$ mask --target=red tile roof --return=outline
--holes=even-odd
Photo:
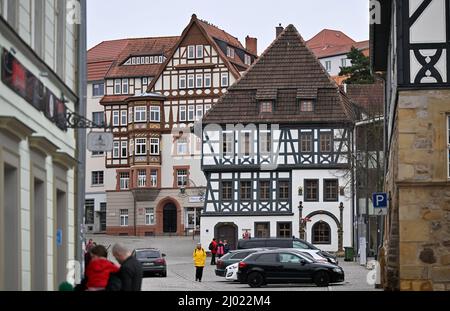
[[[88,81],[103,80],[107,72],[111,66],[113,62],[119,55],[123,49],[128,43],[128,39],[123,39],[119,40],[104,41],[100,43],[87,51],[87,71]]]
[[[202,122],[209,123],[259,123],[263,122],[274,123],[340,122],[351,123],[356,116],[352,104],[329,76],[315,56],[307,47],[301,36],[293,25],[289,25],[266,50],[260,57],[236,83],[231,86],[228,91],[204,117]],[[270,99],[276,98],[276,109],[271,114],[259,114],[258,99]],[[297,99],[315,97],[315,111],[310,113],[299,113]]]
[[[110,103],[125,102],[125,100],[129,98],[129,97],[133,95],[106,95],[100,100],[100,104],[104,105]]]
[[[159,55],[163,54],[166,58],[168,56],[179,39],[178,35],[168,37],[141,38],[137,39],[129,39],[127,45],[122,50],[106,75],[106,78],[127,77],[134,77],[145,76],[154,77],[158,71],[162,64],[134,65],[122,65],[129,57],[134,56],[155,55]]]
[[[111,66],[113,62],[111,61],[101,61],[103,62],[88,63],[88,81],[96,81],[103,80],[107,72]]]
[[[221,29],[216,26],[211,24],[206,21],[198,19],[199,23],[211,38],[215,38],[223,41],[228,43],[228,44],[245,50],[244,46],[241,43],[237,38],[233,36]]]
[[[346,85],[346,89],[347,95],[350,100],[361,108],[362,108],[365,113],[371,116],[378,116],[384,114],[384,104],[385,100],[384,95],[384,86],[383,82],[378,82],[373,84],[350,84]]]
[[[334,30],[324,29],[312,38],[308,40],[306,44],[313,52],[317,58],[321,58],[333,56],[346,54],[350,52],[352,45],[360,50],[369,50],[369,41],[356,42],[342,32]]]

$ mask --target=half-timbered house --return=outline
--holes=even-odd
[[[202,167],[208,181],[204,211],[202,215],[201,242],[205,244],[214,237],[227,240],[233,247],[246,231],[252,237],[301,237],[327,251],[342,251],[343,247],[352,245],[352,205],[350,181],[352,131],[354,115],[351,103],[330,78],[318,60],[308,48],[294,26],[289,25],[250,68],[203,118],[203,144]]]
[[[201,148],[201,139],[191,134],[191,129],[216,102],[232,83],[234,83],[256,58],[256,39],[247,37],[247,48],[243,47],[239,40],[215,26],[199,19],[193,14],[191,21],[178,39],[174,41],[168,50],[160,46],[159,54],[144,52],[127,54],[119,60],[106,79],[107,94],[104,99],[107,119],[114,125],[114,134],[115,138],[113,151],[107,156],[107,166],[115,167],[117,172],[116,190],[107,193],[108,207],[108,232],[112,234],[149,235],[195,233],[199,225],[206,182],[200,166]],[[126,68],[131,68],[143,80],[135,82],[118,78]],[[161,63],[151,79],[144,79],[151,76],[142,64],[152,59]],[[136,95],[116,95],[124,92],[124,88],[129,93]],[[143,92],[135,92],[139,86]]]

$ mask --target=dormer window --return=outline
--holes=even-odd
[[[137,57],[136,62],[137,65],[140,65],[141,63],[141,58],[139,57]]]
[[[312,100],[300,100],[299,103],[300,107],[300,111],[303,112],[313,112],[314,110],[314,101]]]
[[[153,64],[154,63],[154,59],[153,56],[150,56],[150,61],[149,59],[150,64]]]
[[[136,58],[133,57],[131,62],[133,66],[134,65],[136,64]]]
[[[245,53],[244,59],[244,63],[247,65],[251,65],[251,59],[250,55],[246,54]]]
[[[227,49],[227,57],[232,58],[236,57],[235,56],[235,52],[234,48],[228,46]]]
[[[272,113],[273,111],[273,102],[269,101],[263,101],[261,102],[260,103],[260,113]]]

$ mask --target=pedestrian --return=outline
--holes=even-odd
[[[220,259],[224,254],[224,245],[222,241],[223,240],[220,240],[217,247],[217,257]]]
[[[194,265],[196,269],[196,281],[197,281],[201,282],[203,274],[203,268],[204,270],[207,254],[206,256],[206,251],[202,248],[201,243],[198,243],[195,249],[194,248],[193,257]]]
[[[229,253],[230,249],[230,247],[227,240],[224,240],[224,254],[225,254]]]
[[[107,259],[107,252],[106,248],[102,245],[98,245],[91,248],[90,252],[91,256],[91,260],[86,270],[86,287],[88,291],[100,291],[104,290],[107,286],[111,273],[116,273],[119,271],[119,267],[114,264]]]
[[[217,243],[215,238],[213,238],[213,239],[209,245],[209,249],[211,252],[211,265],[216,265],[216,261],[217,247]]]
[[[244,234],[243,232],[243,239],[250,239],[250,234],[248,230],[245,230]]]
[[[142,286],[143,271],[141,263],[137,260],[125,246],[119,243],[118,243],[113,246],[112,251],[113,255],[120,264],[121,266],[118,275],[120,279],[121,283],[121,291],[140,291]]]

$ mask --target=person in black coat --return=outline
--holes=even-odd
[[[122,244],[118,243],[113,246],[112,253],[115,258],[121,265],[118,275],[120,279],[121,283],[121,291],[141,291],[142,282],[143,274],[142,264],[133,256],[131,256],[131,252]]]

